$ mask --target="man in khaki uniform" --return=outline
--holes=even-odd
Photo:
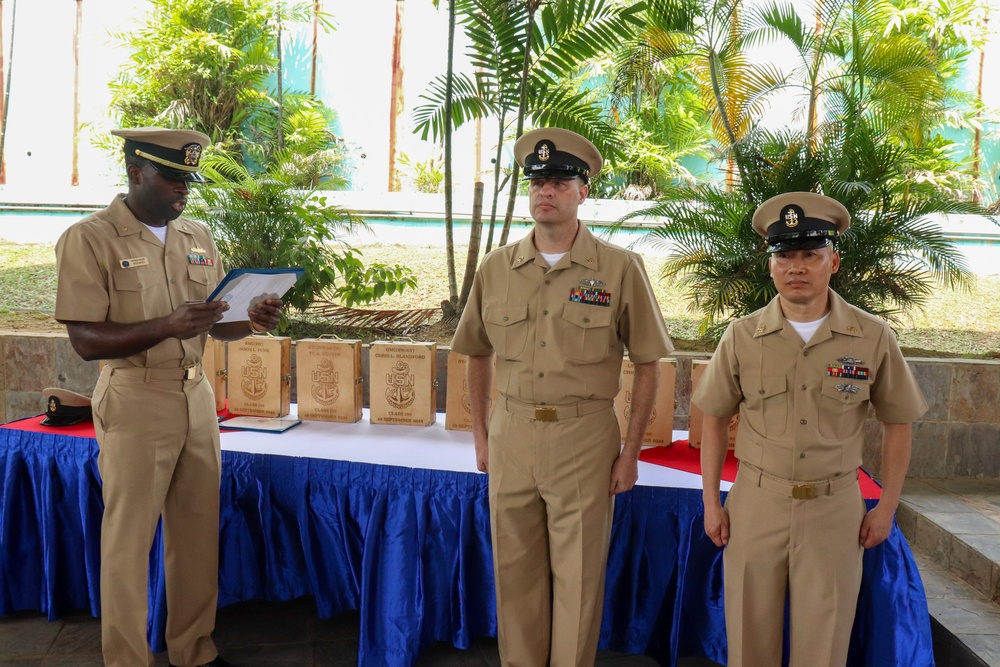
[[[279,322],[281,301],[273,298],[254,307],[246,321],[219,323],[228,304],[205,301],[224,274],[218,251],[206,226],[180,217],[189,194],[189,182],[205,180],[198,172],[200,156],[210,139],[200,132],[152,128],[112,131],[123,138],[129,193],[116,197],[108,207],[71,226],[56,243],[58,278],[56,318],[66,324],[72,345],[85,360],[108,359],[93,394],[93,412],[105,506],[101,538],[101,602],[103,651],[106,666],[127,667],[154,665],[146,634],[148,609],[147,590],[149,554],[158,520],[162,515],[167,606],[166,642],[172,666],[224,665],[211,639],[217,605],[220,459],[219,432],[212,389],[200,366],[206,335],[233,341],[254,331],[272,330]]]
[[[762,667],[781,664],[783,622],[786,594],[790,600],[791,667],[845,666],[861,578],[863,549],[880,544],[889,534],[910,458],[912,424],[928,407],[902,356],[890,327],[883,321],[847,303],[828,287],[832,274],[839,270],[840,258],[833,243],[850,227],[850,213],[837,201],[809,192],[792,192],[772,198],[760,205],[753,218],[754,229],[769,241],[770,271],[779,295],[764,308],[732,323],[722,338],[692,400],[705,412],[702,457],[706,532],[717,546],[726,546],[724,556],[728,666]],[[856,479],[862,460],[863,430],[870,403],[883,426],[883,490],[878,505],[868,513]],[[738,409],[741,419],[734,452],[739,460],[739,472],[724,507],[720,504],[720,476],[728,442],[728,421]]]
[[[521,136],[513,150],[527,177],[534,228],[522,242],[498,249],[484,258],[453,342],[454,350],[470,356],[469,387],[478,470],[488,472],[500,656],[504,666],[593,666],[601,622],[605,572],[615,494],[630,490],[638,477],[637,459],[658,383],[658,360],[673,349],[639,255],[597,239],[577,218],[578,208],[588,194],[588,179],[599,172],[603,160],[594,145],[576,133],[558,129],[539,129]],[[624,448],[612,402],[619,390],[623,350],[626,346],[636,369],[632,416]],[[495,352],[498,399],[491,418],[488,410]]]

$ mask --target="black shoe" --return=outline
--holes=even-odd
[[[237,667],[229,662],[217,656],[216,658],[209,662],[199,666],[200,667]],[[175,667],[174,665],[170,665],[170,667]]]

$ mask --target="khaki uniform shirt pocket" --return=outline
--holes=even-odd
[[[822,437],[833,439],[844,439],[853,436],[862,428],[868,413],[868,406],[870,395],[870,384],[866,381],[860,381],[834,377],[823,378],[821,403],[819,407],[819,430]]]
[[[604,360],[608,356],[612,335],[612,313],[609,308],[578,303],[570,302],[564,304],[561,323],[562,351],[566,357],[577,362],[594,363]]]
[[[149,290],[154,287],[155,277],[152,271],[136,268],[113,270],[112,277],[113,292],[110,296],[110,319],[115,322],[128,323],[138,322],[147,319],[144,307]]]
[[[747,404],[746,417],[756,431],[764,435],[774,437],[783,435],[787,428],[790,397],[788,393],[787,377],[783,376],[762,377],[757,385],[743,388]]]
[[[187,300],[197,301],[198,300],[204,300],[208,298],[215,286],[217,279],[216,271],[214,267],[210,267],[198,265],[188,265],[188,277],[189,283],[188,287],[189,295]]]
[[[529,325],[528,319],[528,307],[526,303],[516,304],[485,304],[483,319],[490,342],[499,358],[508,359],[517,359],[523,352],[527,341]]]

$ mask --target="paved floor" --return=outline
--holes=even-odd
[[[214,637],[222,655],[239,667],[345,667],[357,664],[358,616],[351,613],[328,619],[317,619],[312,599],[303,599],[284,603],[252,602],[229,606],[220,610]],[[23,613],[0,619],[0,667],[101,667],[99,620],[82,613],[74,614],[55,622],[48,622],[38,613]],[[499,666],[496,641],[488,637],[475,641],[467,651],[442,644],[433,645],[419,658],[418,667],[476,667]],[[649,658],[602,652],[595,667],[657,667],[657,663]],[[685,659],[678,664],[683,667],[716,667],[716,663],[702,659]],[[156,667],[168,667],[166,655],[161,653],[156,660]]]

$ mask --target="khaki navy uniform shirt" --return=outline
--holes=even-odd
[[[56,252],[59,277],[58,282],[55,317],[60,321],[135,323],[168,315],[184,302],[206,299],[225,275],[218,251],[207,227],[201,223],[182,218],[169,222],[165,245],[143,224],[136,219],[119,194],[108,207],[89,216],[67,229],[57,243]],[[127,365],[152,368],[177,368],[201,362],[206,335],[185,339],[169,338],[146,350],[127,358]]]
[[[519,243],[499,248],[483,259],[452,345],[459,353],[476,356],[496,353],[496,389],[505,397],[537,405],[569,404],[592,399],[614,399],[619,390],[623,350],[627,346],[631,361],[639,364],[658,360],[673,350],[660,310],[639,255],[596,238],[582,222],[571,249],[551,269],[534,245],[534,229]]]
[[[884,321],[853,306],[830,289],[831,311],[807,344],[784,318],[777,296],[765,307],[732,323],[724,334],[692,399],[705,413],[721,418],[739,411],[740,421],[735,448],[736,457],[775,476],[793,481],[814,481],[847,473],[862,465],[864,424],[870,403],[878,420],[887,423],[911,423],[927,411],[927,404],[900,351],[892,331]]]

